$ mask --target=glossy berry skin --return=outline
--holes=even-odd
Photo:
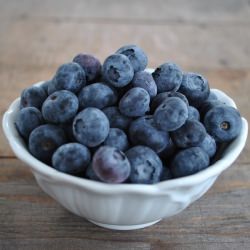
[[[77,143],[68,143],[59,147],[54,153],[52,157],[52,166],[57,170],[65,173],[75,175],[73,174],[83,173],[87,167],[90,161],[91,157],[90,152],[87,147],[81,144]]]
[[[171,133],[171,137],[173,140],[173,141],[177,147],[184,148],[198,146],[198,144],[204,140],[206,135],[206,131],[203,125],[203,124],[196,120],[187,120],[185,124],[176,130],[172,132]]]
[[[204,77],[199,74],[189,72],[184,74],[182,80],[181,85],[178,91],[185,95],[187,98],[191,106],[198,107],[208,98],[210,91],[210,90],[208,82]]]
[[[155,82],[151,74],[145,71],[139,71],[135,73],[130,85],[133,87],[140,87],[146,90],[150,96],[151,98],[157,95],[157,87]]]
[[[108,106],[114,105],[117,101],[117,94],[114,88],[110,87],[107,85],[103,83],[95,83],[86,86],[79,92],[78,97],[80,108],[81,109],[83,109],[87,107],[95,107],[101,109]]]
[[[188,106],[188,120],[198,120],[199,122],[200,118],[200,114],[198,110],[194,107],[192,106]]]
[[[158,106],[162,104],[167,98],[172,97],[177,97],[181,99],[185,102],[188,107],[189,105],[189,103],[187,99],[184,95],[179,92],[172,91],[170,92],[163,92],[156,95],[158,96],[155,96],[152,100],[151,105],[150,103],[151,112],[154,112]]]
[[[161,130],[166,131],[173,131],[177,129],[183,125],[186,121],[188,117],[188,110],[187,106],[180,98],[176,97],[169,97],[155,110],[154,115],[153,115],[156,126]]]
[[[126,134],[121,129],[117,128],[110,128],[109,133],[103,144],[104,145],[114,147],[121,151],[124,151],[128,149],[129,145],[128,139]]]
[[[73,133],[77,141],[88,147],[94,147],[99,145],[107,138],[109,131],[109,123],[108,119],[104,113],[100,110],[96,108],[91,107],[85,109],[76,115],[73,122]]]
[[[56,149],[67,142],[67,140],[64,131],[59,127],[55,125],[47,124],[38,127],[32,131],[29,137],[29,140],[28,147],[31,154],[38,159],[48,164],[50,164],[51,160],[51,158]]]
[[[134,71],[132,66],[129,60],[125,55],[119,54],[114,54],[110,56],[104,61],[102,71],[104,79],[110,84],[116,87],[120,88],[125,86],[130,83],[133,78],[134,74]]]
[[[242,126],[242,122],[241,117],[239,111],[232,107],[228,106],[224,105],[226,106],[217,106],[209,110],[206,114],[204,118],[204,124],[206,129],[211,136],[218,142],[226,142],[230,141],[234,139],[240,134]]]
[[[130,148],[126,153],[126,155],[131,165],[131,171],[129,179],[130,179],[131,183],[148,184],[153,184],[159,182],[161,177],[162,169],[162,163],[159,157],[153,150],[148,147],[144,146],[137,146]]]
[[[136,117],[145,115],[145,114],[149,109],[150,97],[148,93],[145,89],[138,87],[134,87],[136,88],[132,88],[126,92],[124,96],[120,99],[119,105],[119,109],[122,114],[129,117]]]
[[[207,168],[209,165],[209,156],[199,147],[192,147],[190,148],[184,149],[178,152],[175,156],[171,164],[171,171],[173,175],[174,178],[176,178],[188,176],[196,173]]]
[[[38,109],[40,109],[44,101],[47,97],[47,93],[46,92],[42,87],[38,86],[31,86],[31,87],[24,89],[21,94],[20,107],[21,109],[27,107],[34,107]]]
[[[216,143],[214,138],[208,134],[207,133],[203,141],[198,144],[198,146],[204,150],[204,152],[206,152],[211,159],[214,155],[215,155],[217,147]]]
[[[171,91],[177,91],[179,88],[181,84],[182,80],[182,70],[176,64],[172,63],[165,63],[156,68],[156,69],[152,74],[153,77],[156,83],[158,92],[159,93]]]
[[[99,179],[100,178],[103,182],[112,183],[121,183],[125,181],[128,177],[130,173],[131,169],[131,168],[130,164],[125,154],[116,148],[108,146],[101,146],[96,152],[93,157],[92,165],[95,172]]]
[[[135,45],[126,45],[117,50],[116,54],[117,53],[122,54],[126,56],[127,56],[130,61],[135,72],[141,71],[145,69],[147,65],[148,61],[147,55],[145,53],[141,48]]]
[[[57,71],[52,81],[52,85],[50,86],[49,91],[50,95],[53,91],[63,90],[67,90],[72,92],[75,93],[79,92],[80,89],[86,85],[86,76],[85,72],[79,64],[74,62],[69,62],[71,63],[66,63],[60,66]]]
[[[135,145],[144,145],[149,147],[155,151],[155,152],[160,153],[169,143],[170,138],[168,133],[160,130],[155,127],[154,121],[152,116],[143,116],[131,122],[129,130],[129,137],[131,142]]]
[[[99,60],[95,57],[93,55],[87,54],[81,54],[83,53],[76,55],[73,60],[73,62],[78,63],[83,69],[86,75],[86,78],[87,82],[91,82],[97,79],[99,76],[101,72],[101,64]]]
[[[15,123],[17,129],[19,133],[24,139],[28,139],[29,136],[32,131],[37,127],[43,124],[44,122],[41,112],[36,108],[34,107],[29,107],[21,109],[18,113],[17,116]]]
[[[112,128],[119,128],[125,131],[127,130],[131,121],[131,118],[126,116],[122,114],[121,113],[118,107],[114,106],[110,106],[112,107],[107,107],[102,110],[105,114],[109,120],[111,129]]]
[[[51,123],[65,123],[71,121],[76,114],[78,110],[79,104],[77,97],[71,92],[66,90],[61,90],[55,92],[48,97],[44,102],[42,108],[42,113],[45,120]]]

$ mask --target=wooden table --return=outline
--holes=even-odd
[[[183,0],[169,1],[158,0],[152,1],[147,0],[107,1],[96,0],[54,1],[48,0],[38,1],[0,0],[0,108],[2,116],[11,101],[19,95],[21,90],[39,80],[50,79],[58,66],[63,63],[71,60],[73,56],[79,52],[93,53],[102,60],[122,45],[132,43],[138,44],[145,49],[150,59],[149,66],[154,67],[166,61],[174,61],[187,71],[196,71],[206,75],[212,87],[222,89],[235,99],[243,116],[250,120],[250,2],[246,0],[230,1],[226,0],[216,1]],[[0,137],[0,249],[140,249],[198,249],[250,249],[250,146],[249,142],[233,167],[224,172],[207,194],[179,215],[162,221],[154,226],[141,230],[124,232],[102,229],[70,213],[41,191],[27,167],[14,156],[1,130]]]

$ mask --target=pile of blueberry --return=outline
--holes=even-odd
[[[61,172],[107,183],[135,183],[152,184],[161,181],[191,175],[196,173],[208,167],[214,160],[216,152],[220,145],[229,142],[238,136],[242,126],[240,113],[235,108],[228,106],[219,100],[210,90],[208,81],[198,73],[184,72],[175,63],[165,63],[156,68],[152,74],[145,70],[148,60],[143,50],[135,45],[128,45],[121,48],[107,58],[102,65],[98,59],[88,54],[79,54],[70,62],[60,66],[52,79],[39,86],[32,86],[24,90],[21,95],[20,108],[16,120],[16,127],[19,133],[27,143],[28,149],[33,156]]]

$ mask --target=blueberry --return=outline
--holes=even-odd
[[[158,92],[159,93],[170,91],[177,91],[179,88],[181,84],[182,80],[182,70],[176,64],[172,63],[165,63],[161,65],[152,73],[152,75],[156,83]]]
[[[119,109],[121,113],[127,116],[132,117],[143,116],[149,109],[150,97],[148,93],[145,89],[139,87],[136,87],[132,88],[128,91],[125,94],[120,100],[119,105]]]
[[[154,112],[158,106],[164,102],[167,98],[172,97],[177,97],[181,99],[185,102],[188,107],[189,105],[189,103],[187,99],[184,95],[179,92],[172,91],[170,92],[163,92],[156,95],[158,96],[155,96],[152,100],[151,105],[150,103],[151,112]]]
[[[111,129],[112,128],[119,128],[123,130],[127,130],[131,121],[131,118],[124,115],[120,112],[118,107],[114,106],[110,106],[112,107],[107,107],[103,109],[103,111],[109,120]]]
[[[99,76],[101,72],[101,64],[99,60],[95,57],[93,55],[87,54],[79,54],[74,57],[73,62],[78,63],[83,69],[86,75],[86,80],[89,82],[91,82],[97,79]]]
[[[173,178],[172,174],[169,168],[165,166],[163,166],[161,175],[160,180],[160,181],[164,181],[169,180]]]
[[[48,97],[43,104],[42,109],[42,113],[45,120],[52,123],[63,123],[71,121],[76,114],[78,110],[79,103],[77,98],[72,92],[65,90],[61,90],[55,92]]]
[[[34,107],[38,109],[40,109],[44,101],[47,97],[47,95],[45,91],[42,87],[36,86],[31,86],[31,87],[24,89],[21,94],[20,107],[21,108],[30,107]]]
[[[217,106],[209,110],[206,114],[204,118],[204,124],[209,134],[214,137],[214,139],[218,142],[227,142],[232,140],[237,137],[240,133],[242,126],[242,122],[241,117],[239,111],[232,107],[230,107],[225,105],[223,106]]]
[[[102,70],[103,76],[104,78],[107,82],[115,87],[122,87],[130,83],[133,78],[134,74],[134,71],[132,66],[128,58],[125,56],[121,54],[114,54],[110,56],[104,61],[104,62]]]
[[[203,119],[207,112],[211,109],[217,106],[223,106],[225,105],[222,101],[218,100],[206,100],[206,101],[202,103],[202,104],[199,108],[200,114],[202,119]]]
[[[144,145],[149,147],[158,153],[162,151],[169,143],[169,138],[170,140],[168,133],[160,130],[155,127],[154,121],[152,116],[145,116],[137,119],[131,122],[129,130],[129,137],[131,142],[135,145]]]
[[[210,91],[208,98],[207,97],[206,101],[217,100],[218,100],[218,98],[216,94],[214,92]]]
[[[154,115],[153,115],[156,126],[160,129],[164,131],[173,131],[177,129],[183,125],[187,119],[188,117],[188,109],[186,103],[179,98],[177,97],[169,97],[155,110]]]
[[[198,110],[194,107],[192,106],[188,106],[188,120],[198,120],[199,122],[200,118],[200,114]]]
[[[51,84],[52,80],[47,80],[49,81],[44,81],[41,86],[41,88],[43,88],[47,96],[48,95],[49,95],[48,89],[50,84]]]
[[[202,76],[198,74],[189,72],[184,74],[182,80],[181,85],[178,91],[185,95],[187,98],[191,106],[198,107],[208,98],[210,91],[209,85],[207,80]]]
[[[40,126],[43,122],[43,118],[41,113],[37,108],[33,107],[28,107],[20,110],[17,115],[15,123],[17,129],[19,133],[24,139],[28,139],[28,138],[30,134],[36,127]]]
[[[144,89],[149,93],[150,97],[152,97],[156,96],[157,92],[157,87],[155,82],[151,74],[145,71],[140,71],[135,73],[133,78],[131,82],[131,86],[134,87],[140,87]]]
[[[171,133],[171,137],[176,146],[182,148],[193,147],[198,146],[199,143],[203,141],[206,135],[206,131],[203,125],[203,124],[196,120],[187,120],[185,124],[176,130],[172,132]]]
[[[175,156],[171,164],[171,171],[173,175],[175,178],[187,176],[194,174],[202,170],[207,168],[209,165],[209,156],[199,147],[192,147],[190,148],[184,149],[178,152]]]
[[[207,133],[203,141],[198,144],[198,146],[204,150],[204,152],[206,152],[211,159],[214,155],[215,155],[217,146],[215,141],[213,137],[212,137],[208,134]]]
[[[141,71],[145,69],[147,65],[148,61],[147,55],[145,53],[141,48],[135,45],[126,45],[117,50],[116,54],[117,53],[122,54],[128,57],[133,67],[135,73],[136,72]]]
[[[168,144],[166,146],[159,154],[160,158],[164,161],[165,161],[171,158],[175,153],[177,148],[176,147],[171,138],[169,138]]]
[[[88,85],[81,90],[78,95],[79,104],[81,109],[88,107],[95,107],[101,109],[108,106],[114,105],[117,101],[117,94],[114,88],[110,87],[107,85],[103,83],[96,83]]]
[[[30,153],[38,159],[46,163],[50,164],[51,160],[51,158],[55,150],[60,146],[66,143],[66,138],[65,134],[63,130],[57,126],[49,124],[45,124],[38,127],[34,129],[31,133],[29,137],[29,143],[28,145]]]
[[[99,179],[100,178],[103,182],[112,183],[121,183],[125,181],[128,177],[131,169],[130,164],[127,158],[124,153],[120,151],[116,148],[108,146],[101,146],[94,155],[93,158],[92,165],[95,172]]]
[[[103,144],[104,145],[114,147],[120,150],[120,151],[124,151],[128,149],[129,144],[127,136],[121,129],[117,128],[111,128],[109,131],[108,137],[106,139]]]
[[[144,146],[137,146],[130,148],[126,153],[126,155],[131,165],[131,172],[129,178],[131,182],[132,183],[151,184],[159,182],[161,177],[162,169],[162,163],[159,157],[153,150],[148,147]]]
[[[86,85],[86,77],[85,72],[79,64],[74,62],[69,62],[71,63],[66,63],[60,66],[57,71],[52,81],[52,85],[54,85],[49,87],[49,92],[51,95],[51,91],[63,90],[67,90],[76,93],[83,87]]]
[[[92,164],[93,163],[90,163],[87,168],[85,174],[86,177],[91,180],[97,181],[101,181],[99,177],[98,177],[93,169]]]
[[[54,153],[52,157],[52,166],[58,171],[74,175],[74,174],[83,173],[87,167],[90,161],[91,157],[90,153],[88,149],[88,148],[81,144],[77,143],[68,143],[59,147]]]
[[[73,121],[72,121],[68,123],[63,123],[59,124],[60,128],[62,128],[64,131],[67,138],[67,141],[70,142],[76,142],[76,140],[73,133],[73,124],[72,126]]]
[[[94,147],[100,144],[107,138],[109,131],[109,123],[108,119],[104,113],[100,110],[96,108],[91,107],[85,109],[79,113],[77,115],[74,119],[73,124],[73,132],[76,139],[79,142],[86,146],[90,147]]]

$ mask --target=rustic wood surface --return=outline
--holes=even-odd
[[[212,87],[221,89],[234,98],[243,116],[250,120],[250,4],[250,0],[213,0],[209,1],[161,0],[94,1],[80,0],[69,1],[33,0],[0,0],[0,113],[1,117],[13,99],[17,97],[22,89],[37,81],[50,79],[58,66],[62,63],[70,60],[77,52],[88,52],[94,54],[103,61],[105,57],[124,44],[135,43],[143,47],[148,54],[150,61],[149,66],[154,67],[167,60],[177,62],[183,69],[201,72],[207,77]],[[249,139],[242,154],[232,167],[223,173],[212,188],[201,198],[180,214],[146,229],[126,232],[113,231],[100,228],[68,212],[43,192],[37,185],[32,175],[25,165],[14,156],[1,130],[0,135],[0,249],[144,249],[198,249],[250,249],[250,148]]]

